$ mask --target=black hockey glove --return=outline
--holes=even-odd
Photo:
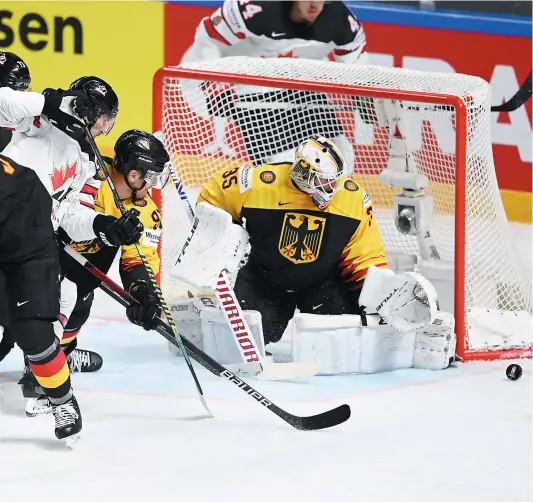
[[[104,215],[100,214],[95,217],[93,224],[93,229],[96,235],[108,246],[115,246],[130,245],[138,242],[142,234],[144,227],[138,218],[140,214],[138,210],[132,208],[118,219],[112,216]]]
[[[85,131],[85,124],[93,122],[96,118],[96,109],[85,92],[81,91],[68,91],[56,90],[48,88],[43,93],[45,100],[42,113],[47,116],[50,122],[56,127],[74,139],[78,141],[84,137]],[[74,116],[60,109],[62,105],[67,105],[81,120]],[[66,103],[67,98],[73,98],[70,103]]]
[[[2,361],[9,353],[13,348],[15,344],[14,345],[14,341],[10,335],[10,332],[8,328],[5,328],[2,340],[0,342],[0,361]]]
[[[156,296],[151,288],[145,280],[137,280],[130,286],[129,291],[130,295],[134,297],[139,303],[128,306],[126,310],[126,314],[129,320],[134,324],[141,326],[146,330],[154,330],[157,326],[156,319],[160,314],[160,308]]]

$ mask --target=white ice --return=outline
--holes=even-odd
[[[207,419],[183,360],[169,355],[166,342],[157,334],[131,326],[113,301],[99,291],[92,317],[79,336],[80,347],[96,350],[105,358],[101,372],[73,376],[73,383],[83,414],[84,432],[74,451],[69,451],[54,437],[52,416],[28,418],[24,415],[24,403],[16,383],[21,373],[21,353],[14,350],[0,365],[0,502],[36,501],[117,502],[128,501],[167,502],[250,502],[254,501],[359,502],[530,502],[532,465],[531,360],[520,361],[525,373],[519,381],[508,381],[504,370],[511,361],[468,363],[443,371],[404,370],[385,374],[320,377],[295,382],[251,382],[260,392],[293,414],[314,414],[347,402],[353,413],[348,423],[324,431],[302,432],[290,427],[226,380],[221,380],[194,364],[215,418]]]

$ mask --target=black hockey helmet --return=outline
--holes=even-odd
[[[167,165],[171,160],[162,142],[153,135],[141,130],[133,129],[125,132],[119,137],[114,147],[115,153],[113,167],[126,176],[132,170],[137,170],[143,173],[146,181],[150,181],[151,185],[157,188],[163,188],[167,182],[170,172]]]
[[[0,52],[0,87],[9,87],[14,90],[23,91],[27,90],[29,88],[31,81],[30,73],[28,67],[20,57],[11,52]]]
[[[69,90],[78,91],[84,91],[96,107],[98,118],[103,115],[107,115],[111,123],[105,134],[109,133],[114,124],[115,119],[118,113],[119,102],[116,94],[110,85],[101,78],[93,76],[85,76],[76,80],[70,85]]]

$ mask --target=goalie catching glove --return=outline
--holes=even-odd
[[[386,320],[387,324],[399,332],[405,332],[414,331],[430,325],[434,320],[437,314],[437,294],[433,285],[419,273],[408,272],[397,275],[391,270],[370,266],[358,302],[367,314],[377,313]]]
[[[132,245],[139,241],[144,228],[138,217],[140,213],[138,210],[132,208],[124,214],[118,219],[112,216],[100,214],[95,217],[93,224],[93,229],[96,235],[108,246],[113,246]]]
[[[139,302],[131,305],[127,307],[126,312],[127,317],[132,323],[142,327],[147,331],[156,329],[157,325],[156,320],[160,314],[160,307],[156,296],[151,288],[145,280],[138,280],[133,282],[129,289],[129,294]]]

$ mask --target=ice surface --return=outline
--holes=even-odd
[[[520,361],[525,375],[513,383],[504,376],[508,361],[470,363],[443,371],[407,370],[384,374],[323,377],[291,382],[251,382],[259,391],[292,413],[313,414],[347,402],[352,408],[352,417],[347,423],[327,431],[297,432],[230,383],[217,378],[194,363],[215,419],[202,419],[204,411],[183,361],[170,355],[164,338],[128,324],[120,308],[99,291],[93,316],[79,337],[81,347],[97,350],[105,359],[101,372],[72,376],[84,421],[83,434],[74,451],[68,451],[53,435],[53,417],[26,418],[17,382],[21,372],[21,353],[14,350],[0,365],[0,502],[39,501],[120,502],[124,501],[171,502],[269,501],[284,502],[530,502],[532,465],[531,360]]]

